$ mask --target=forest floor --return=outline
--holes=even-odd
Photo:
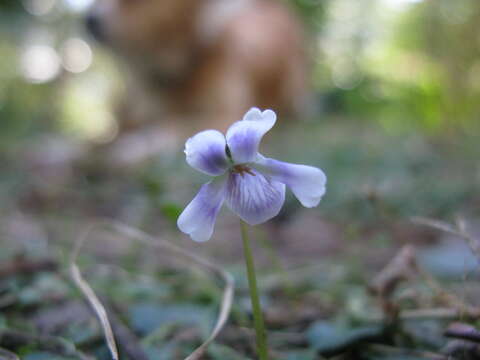
[[[480,332],[475,328],[480,318],[480,287],[478,265],[480,254],[480,173],[477,145],[473,139],[442,139],[416,134],[391,135],[372,125],[356,125],[338,118],[324,123],[310,123],[279,131],[267,139],[266,154],[282,160],[319,166],[328,174],[328,192],[317,209],[303,209],[290,194],[278,218],[250,230],[259,276],[259,284],[272,359],[288,360],[339,359],[480,359]],[[0,159],[6,165],[0,176],[0,359],[110,359],[102,326],[72,277],[73,248],[85,236],[87,241],[73,261],[105,307],[122,359],[184,359],[208,337],[218,317],[225,285],[224,271],[235,278],[235,293],[228,322],[202,358],[220,360],[255,359],[251,312],[244,266],[238,220],[226,210],[219,216],[213,238],[205,244],[196,244],[176,229],[175,219],[205,179],[186,166],[182,152],[158,157],[135,169],[123,170],[106,168],[95,157],[72,166],[66,154],[75,153],[74,143],[54,135],[12,146]],[[215,264],[214,270],[203,265],[197,258],[206,259]]]

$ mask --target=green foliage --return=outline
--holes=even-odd
[[[320,30],[324,22],[325,18],[325,13],[327,5],[326,1],[320,0],[285,0],[288,4],[295,8],[303,20],[310,31],[315,32]]]
[[[359,342],[370,339],[380,338],[384,330],[381,326],[370,325],[357,327],[353,327],[345,324],[337,324],[327,321],[318,321],[310,326],[310,327],[307,331],[307,337],[314,348],[323,353],[330,353],[333,349],[337,349],[353,342]]]
[[[453,1],[442,0],[438,1],[424,1],[400,18],[392,45],[409,52],[416,57],[425,57],[431,64],[434,75],[428,85],[421,82],[416,86],[421,90],[425,90],[420,95],[428,95],[425,91],[434,90],[436,95],[431,101],[423,96],[425,107],[436,107],[434,115],[430,110],[430,122],[435,121],[444,126],[464,128],[470,123],[474,122],[478,123],[478,113],[480,109],[480,89],[478,85],[480,81],[480,46],[477,35],[477,30],[480,19],[480,2],[473,0]]]
[[[327,60],[320,58],[315,81],[321,84],[326,109],[354,117],[377,121],[391,132],[420,131],[444,137],[447,131],[451,134],[466,134],[480,131],[478,116],[480,109],[480,45],[477,28],[480,21],[480,2],[473,0],[452,1],[440,0],[436,1],[423,1],[410,5],[403,10],[387,16],[387,10],[383,7],[373,7],[370,20],[365,20],[360,10],[351,14],[348,23],[342,23],[342,17],[332,24],[326,26],[337,30],[324,39],[320,37],[320,44],[328,43],[325,52]],[[337,40],[338,33],[346,32],[349,36],[340,37],[343,41],[333,47],[330,43]],[[353,2],[342,0],[345,7],[355,9]],[[350,27],[358,31],[353,32]]]
[[[21,1],[17,0],[2,0],[2,2],[0,2],[0,8],[1,10],[16,11],[14,12],[20,11],[22,10],[22,6]]]

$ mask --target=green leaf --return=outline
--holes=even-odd
[[[138,303],[129,308],[129,314],[130,322],[135,330],[143,334],[147,334],[162,326],[169,324],[173,324],[182,326],[187,325],[196,325],[202,330],[207,330],[211,324],[213,319],[213,315],[209,308],[191,305],[160,305],[152,303]]]
[[[307,338],[311,345],[317,350],[322,353],[329,353],[335,350],[354,343],[380,336],[383,331],[382,327],[378,325],[372,325],[353,328],[326,321],[318,321],[311,325],[311,326],[307,331]]]

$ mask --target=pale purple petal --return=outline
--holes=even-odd
[[[272,128],[276,121],[276,114],[271,110],[266,110],[262,112],[257,108],[251,108],[246,114],[242,120],[231,125],[226,134],[227,143],[233,159],[236,164],[252,162],[254,160],[257,154],[260,142],[265,133],[269,131]]]
[[[294,194],[304,207],[313,207],[318,205],[326,190],[326,177],[323,171],[315,167],[288,163],[264,157],[259,155],[254,166],[266,175],[274,180],[285,184],[290,187]]]
[[[281,183],[268,179],[256,170],[252,169],[253,175],[246,173],[242,174],[234,173],[229,174],[227,186],[226,201],[231,210],[247,223],[254,225],[265,222],[278,214],[284,202],[285,196],[285,185]]]
[[[226,170],[228,165],[228,161],[226,153],[226,143],[224,135],[218,131],[214,130],[207,130],[199,133],[187,140],[185,147],[186,160],[189,165],[202,172],[212,176],[217,176],[223,174]]]
[[[224,200],[227,181],[227,177],[223,176],[215,179],[208,183],[203,185],[200,190],[191,202],[187,206],[177,220],[177,225],[181,231],[189,235],[194,241],[201,242],[209,240],[212,236],[216,218]]]

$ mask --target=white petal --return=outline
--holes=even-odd
[[[238,121],[231,125],[226,134],[227,143],[233,159],[236,164],[245,163],[253,161],[257,155],[259,144],[264,134],[270,130],[274,125],[276,121],[276,114],[271,110],[266,110],[262,112],[257,108],[251,108],[245,115],[242,121]]]
[[[304,207],[313,207],[318,205],[326,190],[326,176],[322,170],[315,167],[303,165],[287,163],[268,158],[258,155],[255,167],[273,179],[289,186],[294,194]]]
[[[177,225],[181,231],[191,236],[192,239],[199,242],[203,242],[209,240],[212,236],[216,218],[224,200],[227,180],[226,176],[215,179],[208,183],[203,185],[200,190],[191,202],[186,207],[177,220]]]
[[[253,107],[244,115],[243,120],[246,121],[273,121],[274,124],[276,120],[276,115],[274,111],[269,109],[263,111],[263,112],[259,109],[255,107]]]
[[[226,197],[227,204],[233,212],[250,225],[254,225],[265,222],[278,214],[284,202],[285,196],[285,185],[281,183],[268,179],[256,170],[251,169],[255,176],[247,173],[242,174],[234,173],[229,174]]]
[[[218,131],[214,130],[207,130],[199,133],[187,140],[185,147],[186,160],[189,165],[196,169],[209,175],[216,176],[223,174],[227,168],[228,162],[226,151],[226,143],[224,135]]]

